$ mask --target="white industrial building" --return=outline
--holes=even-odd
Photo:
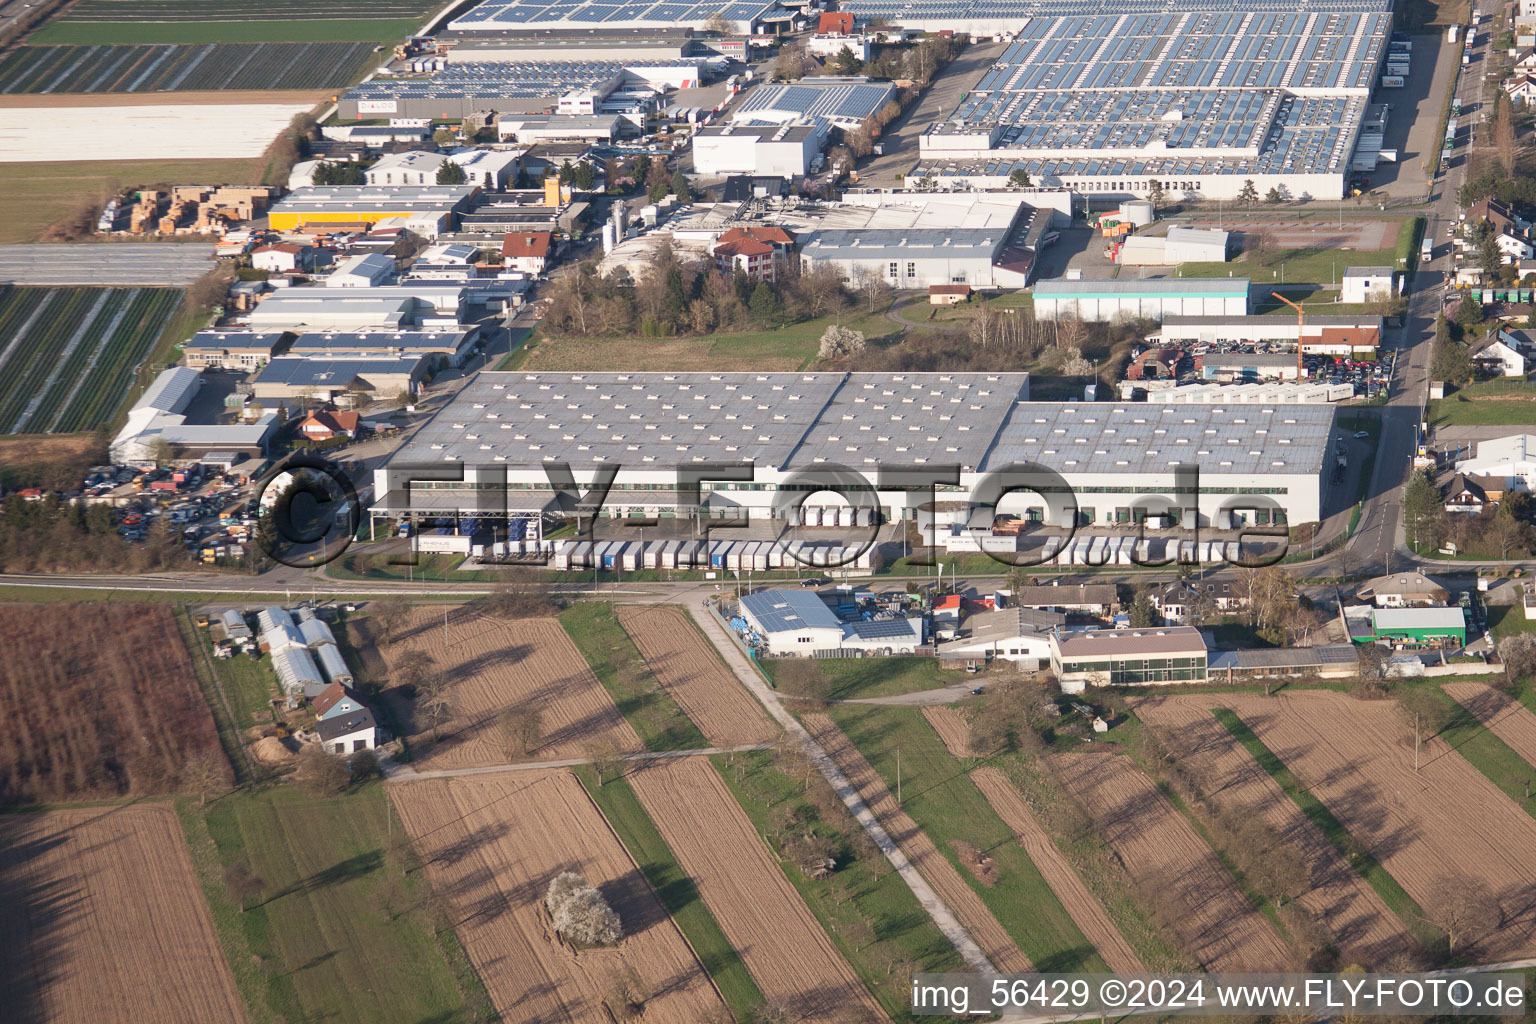
[[[1396,294],[1395,274],[1392,267],[1348,267],[1341,278],[1341,288],[1340,301],[1347,303],[1364,303],[1370,301],[1379,295],[1392,296]]]
[[[528,145],[544,142],[578,141],[602,144],[611,142],[619,136],[622,118],[617,115],[596,114],[592,115],[560,114],[547,115],[503,114],[497,120],[498,137],[503,140]]]
[[[1536,434],[1519,434],[1476,443],[1474,457],[1456,462],[1455,468],[1458,473],[1475,478],[1491,478],[1501,483],[1504,491],[1536,491]]]
[[[1229,233],[1223,230],[1170,227],[1165,236],[1132,235],[1125,238],[1115,259],[1118,264],[1133,266],[1170,266],[1194,262],[1227,262],[1229,245]]]
[[[612,517],[754,519],[815,525],[881,522],[932,520],[919,507],[975,495],[977,521],[990,525],[995,506],[978,488],[995,473],[1029,462],[1056,474],[1023,478],[1041,491],[1016,494],[1003,503],[1025,518],[1061,525],[1133,521],[1147,515],[1164,515],[1188,526],[1283,520],[1293,525],[1320,520],[1322,471],[1334,415],[1331,405],[1195,406],[1029,401],[1027,373],[571,373],[481,372],[413,435],[375,475],[374,518],[449,516],[462,532],[476,520],[536,541],[546,518],[567,515],[603,472],[615,473],[598,514]],[[878,479],[883,470],[957,465],[960,484],[910,488]],[[749,464],[751,479],[711,479],[691,493],[679,480],[682,472],[724,462]],[[838,465],[865,476],[874,490],[830,494],[827,472]],[[562,466],[570,467],[571,487],[555,487]]]
[[[178,456],[200,456],[212,451],[226,451],[254,455],[265,454],[268,442],[278,426],[275,414],[266,412],[252,424],[188,424],[185,413],[204,381],[198,370],[174,365],[161,372],[128,412],[126,422],[108,447],[114,464],[139,465],[153,463],[157,457],[158,442],[167,442]]]
[[[851,0],[838,6],[865,23],[878,16],[909,29],[944,30],[1011,39],[1010,45],[947,119],[932,125],[920,139],[921,161],[912,174],[941,188],[996,187],[1020,169],[1038,184],[1066,187],[1089,195],[1148,196],[1156,188],[1168,196],[1234,200],[1250,180],[1262,195],[1273,187],[1289,198],[1343,198],[1361,141],[1373,84],[1387,54],[1392,15],[1391,0],[1311,0],[1301,8],[1227,0],[1097,0],[1065,6],[963,0],[954,4],[908,4],[890,0]]]
[[[389,283],[393,278],[396,271],[396,262],[393,257],[380,253],[369,253],[351,256],[344,260],[322,280],[323,286],[330,288],[373,288]]]
[[[1012,662],[1022,671],[1036,671],[1049,667],[1051,651],[1050,633],[1065,624],[1065,615],[1053,612],[1012,607],[971,614],[963,621],[965,636],[938,645],[938,654],[941,659],[949,660],[958,659],[979,666],[996,659]]]
[[[729,125],[706,126],[697,130],[693,137],[694,171],[706,175],[750,174],[755,176],[793,178],[807,174],[819,156],[825,140],[824,133],[815,125],[749,126]]]
[[[1069,633],[1058,631],[1052,634],[1051,666],[1064,692],[1077,693],[1090,686],[1202,683],[1207,679],[1207,648],[1201,631],[1195,627],[1177,625],[1153,629],[1094,630]]]
[[[780,589],[744,594],[739,603],[740,614],[752,632],[765,643],[770,654],[785,656],[815,656],[817,652],[850,651],[884,655],[914,654],[924,641],[921,618],[894,618],[843,622],[818,594],[809,591]]]
[[[1037,253],[1057,236],[1054,213],[1034,208],[1017,199],[957,197],[948,202],[936,201],[915,205],[853,206],[834,211],[823,218],[816,230],[800,239],[800,257],[803,268],[834,265],[850,283],[871,276],[896,289],[926,289],[934,285],[965,284],[978,289],[1017,288],[1027,286],[1035,267]]]
[[[1037,319],[1048,320],[1071,316],[1082,320],[1109,322],[1123,316],[1161,321],[1166,315],[1247,316],[1250,311],[1250,281],[1245,278],[1159,278],[1140,280],[1081,280],[1051,279],[1037,282],[1034,288],[1034,308]]]
[[[364,172],[367,185],[414,185],[419,186],[436,185],[442,166],[451,163],[457,165],[465,172],[466,183],[490,190],[510,188],[516,177],[522,150],[498,150],[479,148],[462,148],[448,153],[415,150],[386,154]]]

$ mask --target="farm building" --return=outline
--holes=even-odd
[[[1293,525],[1320,519],[1321,474],[1335,414],[1332,406],[1156,406],[1128,403],[1029,403],[1027,373],[645,373],[480,372],[375,473],[374,517],[413,513],[412,502],[432,499],[434,514],[487,515],[483,490],[503,487],[522,509],[554,509],[560,504],[545,471],[549,461],[568,461],[583,490],[603,463],[618,466],[602,515],[796,518],[809,525],[849,525],[877,514],[880,521],[914,520],[933,495],[877,487],[870,498],[805,500],[823,487],[799,482],[827,463],[838,463],[875,478],[881,467],[958,464],[961,489],[974,489],[992,470],[1029,461],[1046,466],[1066,483],[1024,513],[1054,526],[1127,521],[1156,511],[1190,524],[1225,523],[1236,513],[1263,524],[1280,517]],[[713,481],[694,500],[676,488],[678,465],[744,459],[753,462],[751,482]],[[422,483],[419,467],[450,464],[463,482]],[[1175,478],[1199,465],[1199,495],[1188,493],[1195,481]]]
[[[271,663],[283,694],[290,697],[310,697],[322,692],[326,684],[310,651],[302,646],[285,648],[271,652]]]
[[[275,605],[262,610],[258,614],[258,621],[260,632],[260,643],[263,650],[273,652],[290,649],[303,648],[307,649],[308,644],[291,615],[286,610]]]
[[[851,0],[845,7],[863,23],[877,16],[904,27],[1010,38],[1010,43],[948,117],[931,125],[920,138],[921,161],[910,176],[932,179],[937,189],[999,187],[1020,170],[1037,183],[1106,198],[1161,195],[1205,199],[1236,199],[1250,181],[1262,196],[1273,189],[1285,197],[1340,199],[1360,156],[1375,152],[1362,146],[1373,84],[1386,55],[1393,14],[1391,0],[1320,0],[1304,9],[1255,8],[1238,0],[1103,0],[1064,5],[974,3],[913,5],[887,0]]]
[[[740,613],[752,630],[767,641],[769,649],[774,654],[811,654],[819,650],[834,650],[842,646],[845,625],[820,596],[812,591],[780,589],[761,591],[743,596],[740,602]]]
[[[1246,316],[1250,313],[1249,279],[1177,279],[1081,280],[1050,279],[1037,282],[1034,289],[1034,306],[1037,317],[1048,321],[1069,315],[1088,321],[1112,321],[1123,315],[1160,321],[1169,314],[1197,315]]]
[[[1201,682],[1207,678],[1207,648],[1200,630],[1187,626],[1171,626],[1155,629],[1093,630],[1075,633],[1054,632],[1051,641],[1051,666],[1064,692],[1082,692],[1087,686]]]
[[[178,458],[198,458],[212,451],[232,452],[249,455],[265,455],[269,441],[277,428],[276,416],[268,412],[252,424],[188,424],[185,413],[202,382],[200,372],[187,367],[170,367],[161,373],[129,411],[126,422],[108,447],[114,463],[127,465],[153,463],[160,440],[167,443]]]
[[[1419,572],[1410,572],[1386,576],[1368,581],[1358,591],[1359,597],[1371,600],[1376,607],[1385,608],[1440,606],[1448,602],[1450,595],[1446,588]]]
[[[800,177],[809,172],[825,143],[825,132],[816,125],[800,124],[761,126],[727,124],[703,126],[693,136],[694,169],[700,174],[722,176],[734,174],[747,174],[788,178]]]
[[[221,614],[220,619],[224,629],[225,637],[230,640],[239,641],[252,639],[253,634],[242,612],[236,609],[227,609]]]
[[[307,228],[371,225],[390,217],[412,218],[423,215],[433,219],[441,219],[450,229],[480,190],[478,185],[434,185],[427,186],[312,186],[295,190],[273,207],[268,215],[270,228],[277,231],[295,231]]]
[[[962,659],[968,664],[983,665],[995,659],[1013,662],[1023,671],[1037,671],[1050,665],[1050,633],[1065,623],[1065,616],[1059,613],[1016,607],[1002,609],[974,613],[964,619],[965,636],[939,645],[938,656],[945,660]]]
[[[1306,676],[1326,679],[1354,677],[1359,671],[1358,654],[1353,644],[1330,644],[1311,647],[1298,647],[1228,651],[1214,650],[1208,654],[1208,677],[1210,681],[1232,684],[1244,679],[1277,678]]]
[[[359,711],[323,719],[317,722],[315,730],[318,740],[326,751],[338,755],[354,753],[375,748],[378,744],[378,729],[371,711],[365,708]]]
[[[1017,588],[1007,594],[1005,599],[1008,606],[1038,609],[1072,615],[1107,618],[1118,604],[1116,590],[1113,584],[1090,584],[1086,585],[1036,586]]]
[[[1465,647],[1467,635],[1465,614],[1460,607],[1372,607],[1357,616],[1346,609],[1345,615],[1351,638],[1355,643],[1385,641],[1399,647],[1424,648]]]

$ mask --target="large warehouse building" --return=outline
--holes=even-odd
[[[703,3],[679,2],[672,0],[633,0],[629,2],[599,2],[595,0],[487,0],[453,20],[447,26],[451,31],[466,33],[514,29],[538,28],[543,29],[609,27],[667,29],[722,29],[727,32],[749,34],[760,30],[771,21],[779,24],[777,0],[715,0]]]
[[[1088,321],[1112,321],[1124,316],[1162,321],[1167,315],[1245,317],[1250,313],[1250,281],[1246,279],[1155,278],[1142,280],[1076,280],[1054,279],[1037,282],[1034,292],[1034,307],[1037,318],[1048,320],[1071,316]]]
[[[749,174],[755,176],[792,178],[805,175],[820,154],[826,136],[820,126],[806,124],[778,126],[743,126],[739,125],[705,126],[696,131],[693,138],[693,158],[695,172],[708,175]]]
[[[1392,15],[1391,0],[1305,0],[1301,4],[1261,0],[1093,0],[1080,4],[1002,3],[906,4],[880,0],[851,0],[842,6],[864,19],[880,16],[905,27],[1008,34],[1014,41],[947,119],[930,127],[921,139],[921,163],[912,173],[947,187],[995,187],[1021,169],[1036,183],[1108,196],[1151,195],[1154,183],[1169,196],[1234,199],[1250,179],[1262,194],[1274,187],[1292,198],[1342,198],[1368,109],[1371,88],[1386,55]]]
[[[848,505],[878,509],[882,520],[914,519],[931,494],[919,486],[839,499],[813,474],[841,466],[875,480],[882,469],[958,466],[959,487],[941,486],[947,500],[974,493],[987,475],[1029,461],[1057,472],[1066,486],[1035,480],[1049,491],[1017,502],[1043,521],[1129,521],[1138,511],[1172,516],[1189,525],[1227,522],[1227,512],[1268,500],[1290,524],[1319,520],[1321,511],[1320,481],[1333,418],[1332,406],[1159,406],[1093,403],[1031,403],[1027,373],[567,373],[485,372],[470,382],[375,474],[374,517],[439,516],[518,521],[517,537],[538,537],[545,517],[571,511],[576,499],[555,489],[550,481],[568,470],[574,489],[585,496],[603,472],[615,473],[601,512],[608,516],[784,519],[849,521]],[[680,486],[679,473],[721,463],[751,463],[752,480],[706,480],[695,495]],[[1198,495],[1188,474],[1199,466]]]

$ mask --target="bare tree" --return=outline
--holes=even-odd
[[[435,661],[431,655],[421,650],[411,650],[403,653],[395,662],[394,677],[397,685],[415,690],[419,690],[428,683]]]
[[[314,795],[324,797],[334,796],[346,787],[350,777],[345,761],[327,752],[320,744],[312,744],[306,747],[300,759],[298,775],[303,785]]]
[[[828,327],[821,337],[818,354],[820,359],[835,359],[859,353],[866,347],[865,337],[862,332],[835,324]]]
[[[1367,693],[1384,694],[1386,690],[1386,670],[1390,655],[1389,650],[1380,644],[1370,642],[1356,645],[1356,653],[1358,661],[1358,673]]]
[[[1515,633],[1500,639],[1497,646],[1498,655],[1504,665],[1506,684],[1512,684],[1517,680],[1536,672],[1536,634],[1526,633]]]
[[[439,739],[441,726],[453,717],[453,704],[445,681],[435,676],[416,688],[415,710],[421,721],[430,727],[434,744]]]
[[[505,709],[498,717],[497,728],[503,749],[507,757],[524,757],[536,749],[542,738],[542,715],[538,707],[524,706]]]
[[[398,632],[404,625],[410,615],[410,606],[406,599],[399,597],[387,597],[372,602],[369,607],[369,614],[380,631],[384,636],[387,643],[392,645]]]
[[[1432,921],[1446,933],[1448,953],[1453,955],[1457,949],[1492,931],[1502,923],[1502,911],[1492,889],[1480,879],[1458,874],[1446,874],[1437,878],[1430,888],[1431,895],[1426,904],[1426,912]]]
[[[616,945],[623,937],[623,928],[617,913],[610,907],[600,892],[579,875],[569,871],[554,877],[547,891],[545,902],[556,931],[568,941],[583,947]]]
[[[225,761],[221,754],[212,750],[204,750],[193,753],[182,767],[181,780],[183,788],[199,795],[199,806],[205,806],[209,793],[223,788],[227,781]]]
[[[248,862],[242,858],[230,864],[224,869],[223,878],[229,898],[237,905],[241,914],[246,911],[248,903],[260,896],[265,887],[265,881],[254,872]]]
[[[599,787],[606,785],[607,781],[618,776],[623,766],[623,758],[613,741],[606,739],[597,739],[586,745],[584,753],[594,772]]]

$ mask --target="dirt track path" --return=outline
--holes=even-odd
[[[994,964],[1002,973],[1029,972],[1034,967],[981,899],[909,815],[900,809],[881,777],[830,718],[823,714],[807,714],[800,716],[807,729],[845,775],[890,836],[949,907]]]
[[[1529,895],[1536,890],[1536,866],[1530,855],[1536,847],[1536,822],[1442,739],[1431,739],[1422,747],[1420,771],[1415,772],[1413,737],[1394,701],[1360,701],[1332,691],[1294,691],[1270,698],[1237,694],[1209,695],[1213,703],[1228,705],[1355,836],[1422,907],[1436,903],[1448,878],[1474,878],[1488,885],[1500,900],[1505,919],[1487,935],[1476,937],[1479,957],[1486,959],[1505,959],[1536,954],[1536,906]]]
[[[1536,716],[1522,704],[1484,684],[1476,682],[1445,683],[1441,688],[1461,704],[1485,726],[1529,764],[1536,766]]]
[[[1136,713],[1147,725],[1168,727],[1174,733],[1188,765],[1210,782],[1209,797],[1222,810],[1254,814],[1302,853],[1310,870],[1311,888],[1299,900],[1333,935],[1338,945],[1363,964],[1380,966],[1399,953],[1419,951],[1418,944],[1405,925],[1345,860],[1338,850],[1213,716],[1199,696],[1137,699],[1133,704]]]
[[[757,701],[737,682],[679,608],[661,605],[644,607],[620,606],[615,610],[618,618],[660,683],[715,747],[772,741],[779,732]]]
[[[627,775],[628,782],[767,1000],[792,1008],[796,1021],[835,1023],[850,1009],[858,1009],[866,1020],[886,1020],[885,1014],[820,926],[710,762],[702,757],[645,764]]]
[[[1099,830],[1138,885],[1163,902],[1163,912],[1189,952],[1211,971],[1274,971],[1291,964],[1294,956],[1270,924],[1251,904],[1202,837],[1135,764],[1124,755],[1103,753],[1070,753],[1050,756],[1064,786],[1087,807]]]
[[[1052,841],[1013,786],[998,768],[982,766],[969,776],[991,806],[1014,833],[1045,880],[1084,935],[1094,946],[1111,970],[1118,973],[1141,973],[1146,970],[1139,958],[1061,852]]]

